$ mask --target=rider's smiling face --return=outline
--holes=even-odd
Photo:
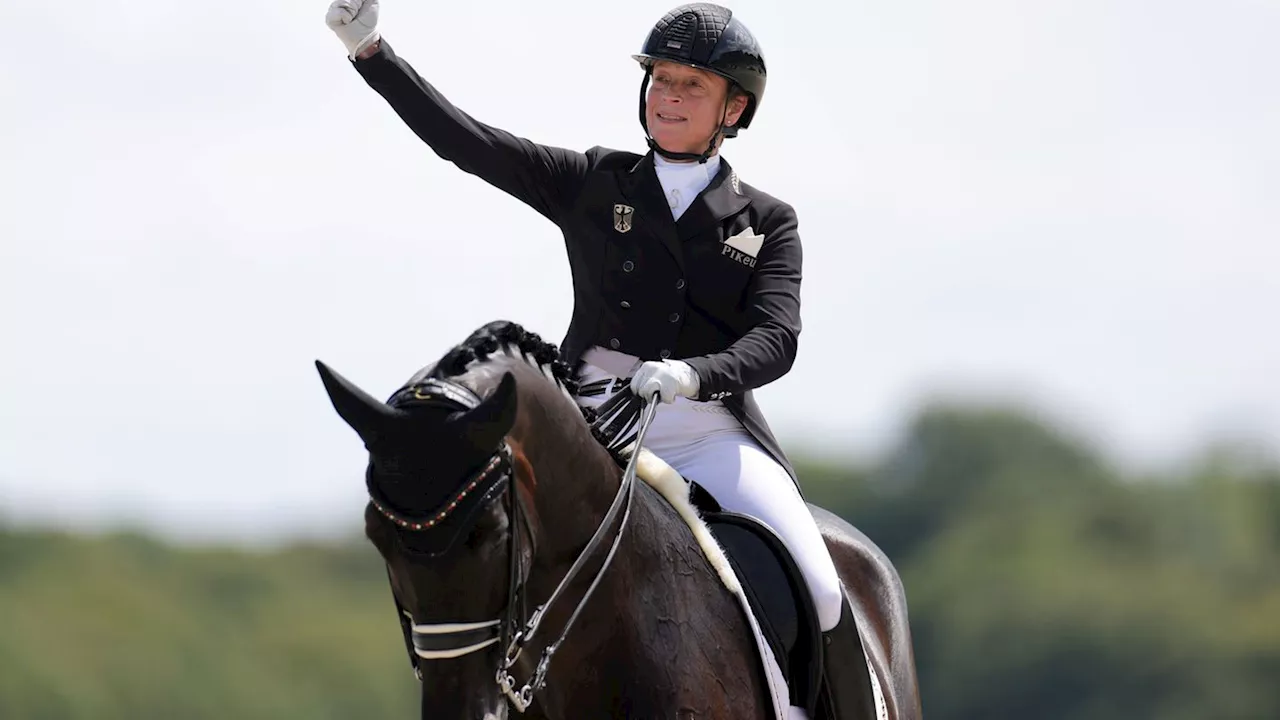
[[[666,61],[658,61],[654,66],[646,104],[646,121],[651,135],[662,148],[670,152],[702,153],[724,117],[726,126],[735,123],[747,105],[747,97],[739,95],[729,102],[728,113],[724,112],[730,85],[726,79],[714,73]]]

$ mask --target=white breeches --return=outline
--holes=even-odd
[[[699,483],[725,510],[751,516],[762,521],[775,531],[792,554],[804,577],[814,601],[822,631],[828,631],[838,623],[841,614],[843,597],[838,575],[824,541],[804,501],[789,474],[755,440],[720,401],[698,402],[678,397],[674,403],[661,405],[646,435],[645,446],[687,479]],[[582,382],[617,377],[589,363],[583,365]],[[620,383],[601,396],[577,398],[580,405],[596,407],[615,392],[628,389]]]

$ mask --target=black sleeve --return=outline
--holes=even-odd
[[[721,353],[684,359],[698,374],[700,387],[697,400],[705,401],[761,387],[785,375],[794,364],[801,327],[800,300],[802,253],[796,213],[792,207],[782,204],[764,223],[760,232],[765,236],[757,261],[757,267],[750,284],[745,314],[751,329]]]
[[[355,68],[368,84],[384,98],[412,131],[442,158],[522,201],[558,225],[563,214],[569,211],[586,178],[588,159],[583,153],[541,145],[479,122],[457,108],[428,83],[382,39],[378,51],[369,58],[352,60]]]

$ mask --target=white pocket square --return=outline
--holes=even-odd
[[[736,249],[753,258],[757,256],[764,239],[763,235],[754,234],[752,229],[749,225],[745,230],[725,240],[725,244]]]

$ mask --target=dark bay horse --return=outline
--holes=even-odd
[[[385,402],[378,401],[318,361],[317,366],[335,408],[368,448],[366,534],[385,560],[395,606],[421,686],[422,718],[458,719],[505,718],[512,707],[536,719],[665,718],[767,719],[775,716],[745,614],[711,566],[689,525],[660,493],[644,482],[628,482],[619,460],[592,434],[586,411],[573,400],[577,388],[571,370],[558,359],[556,348],[512,323],[498,322],[482,327],[438,361],[415,374]],[[813,508],[850,596],[884,702],[884,718],[915,720],[921,716],[903,589],[891,563],[865,536],[829,512]]]

